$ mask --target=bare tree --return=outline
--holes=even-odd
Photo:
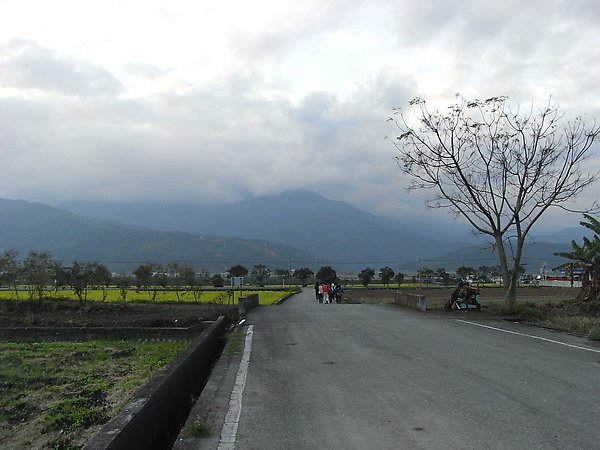
[[[449,208],[455,215],[464,217],[476,232],[490,237],[492,246],[498,254],[506,301],[512,304],[516,299],[516,290],[524,243],[532,227],[550,207],[566,208],[575,197],[598,178],[598,172],[586,171],[582,164],[590,157],[590,149],[600,130],[596,122],[589,126],[581,116],[568,122],[557,108],[550,103],[536,112],[532,107],[528,112],[512,111],[504,97],[495,97],[482,101],[469,101],[457,95],[457,102],[444,111],[430,110],[423,99],[417,98],[410,102],[413,115],[396,108],[390,120],[400,132],[394,143],[399,152],[397,161],[403,171],[413,178],[409,189],[430,189],[436,192],[426,205],[435,208]],[[581,212],[591,212],[592,208]]]
[[[197,275],[192,265],[188,264],[184,264],[180,269],[181,279],[181,283],[185,286],[188,291],[192,293],[194,301],[198,302],[200,299],[202,284],[202,280]]]
[[[18,253],[16,250],[10,249],[4,251],[2,255],[0,255],[0,285],[5,284],[8,288],[13,287],[15,294],[15,298],[19,300],[18,282],[21,271],[21,266],[17,259]]]
[[[24,280],[29,285],[29,295],[31,300],[37,293],[37,297],[40,301],[44,296],[45,290],[53,283],[57,271],[60,267],[60,264],[54,260],[49,252],[39,252],[30,251],[22,266],[22,272]]]

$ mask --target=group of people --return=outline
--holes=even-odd
[[[318,302],[327,304],[330,303],[343,303],[343,291],[341,286],[334,283],[323,283],[317,282],[315,285],[315,297]]]

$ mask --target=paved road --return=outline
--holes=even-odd
[[[583,449],[600,448],[600,346],[578,338],[518,324],[478,320],[477,313],[464,314],[464,322],[443,314],[413,312],[386,305],[325,305],[315,303],[310,289],[279,306],[258,308],[248,316],[251,334],[246,340],[251,345],[247,367],[235,443],[238,449],[502,449]]]

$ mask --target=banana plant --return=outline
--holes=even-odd
[[[572,252],[559,252],[553,254],[571,260],[572,262],[566,263],[556,268],[557,269],[581,267],[583,271],[582,276],[582,289],[579,298],[585,301],[600,301],[600,221],[588,214],[584,214],[584,218],[588,221],[581,221],[580,224],[595,233],[591,239],[584,236],[582,246],[574,241],[571,242]]]

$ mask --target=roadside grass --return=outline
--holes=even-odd
[[[549,287],[525,286],[517,288],[517,302],[511,306],[505,303],[502,289],[486,286],[481,288],[481,300],[483,311],[498,317],[510,317],[521,321],[570,333],[596,341],[600,341],[600,317],[597,313],[587,314],[582,311],[581,305],[576,297],[580,289]],[[413,289],[406,287],[407,291],[424,295],[427,299],[427,308],[434,311],[441,310],[453,291],[453,288],[431,289],[417,288]],[[370,291],[357,290],[356,292],[351,291],[353,298],[363,303],[383,304],[392,303],[394,294],[392,290]]]
[[[187,431],[189,435],[195,437],[200,438],[204,438],[208,437],[212,434],[213,428],[213,424],[205,419],[199,419],[194,421],[189,425],[187,427]]]
[[[179,300],[176,292],[172,290],[156,290],[156,297],[152,300],[152,291],[144,290],[130,289],[126,291],[125,302],[164,303],[170,302],[177,303],[213,303],[226,305],[231,304],[237,304],[239,297],[257,293],[260,305],[271,305],[289,294],[290,290],[275,289],[235,291],[225,289],[219,290],[202,290],[197,301],[194,297],[193,293],[188,291],[179,291]],[[109,289],[105,291],[98,289],[88,290],[86,301],[123,302],[123,297],[118,289]],[[52,299],[66,299],[78,301],[76,295],[70,290],[53,290],[46,292],[45,298]],[[0,294],[0,299],[15,299],[14,291],[2,290]],[[21,291],[19,296],[21,300],[29,299],[28,291]],[[293,292],[297,292],[300,288],[296,288]]]
[[[184,340],[142,341],[136,340],[97,340],[81,342],[42,342],[28,343],[8,341],[0,341],[0,448],[20,449],[39,448],[72,449],[80,448],[100,427],[118,412],[131,397],[138,387],[153,376],[159,369],[170,362],[188,343]]]
[[[600,317],[595,317],[583,315],[573,310],[577,309],[577,304],[572,301],[560,301],[556,302],[518,302],[513,305],[509,305],[497,303],[490,307],[493,314],[515,317],[523,321],[585,337],[594,341],[600,341]]]
[[[557,328],[579,335],[584,336],[593,341],[600,341],[600,319],[587,317],[554,317],[552,320],[553,325]]]
[[[245,333],[241,331],[234,331],[227,336],[227,340],[224,348],[222,354],[224,356],[231,356],[239,354],[242,352],[244,347]]]

